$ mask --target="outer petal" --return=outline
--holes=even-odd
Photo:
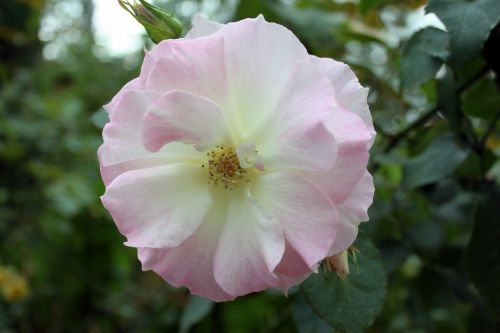
[[[130,90],[136,89],[141,86],[140,85],[140,79],[138,78],[134,78],[123,86],[120,90],[112,99],[109,103],[103,106],[104,110],[105,110],[110,114],[112,114],[116,108],[117,103],[118,104],[125,93]]]
[[[280,223],[289,244],[307,266],[309,270],[326,257],[335,237],[338,224],[338,212],[328,195],[322,191],[320,187],[297,175],[289,173],[281,173],[275,172],[258,177],[257,182],[252,188],[253,195],[261,204],[265,210],[275,217]],[[288,272],[285,267],[281,267],[281,272],[294,276],[305,274],[304,272],[294,273]]]
[[[215,280],[213,266],[216,247],[224,224],[226,209],[221,203],[216,201],[206,216],[204,221],[192,236],[179,246],[174,248],[164,248],[160,249],[142,248],[138,249],[139,258],[143,265],[143,270],[151,269],[163,277],[169,283],[177,287],[186,286],[190,289],[191,293],[217,301],[224,301],[234,299],[237,295],[231,295],[222,290]]]
[[[127,171],[177,163],[180,161],[196,165],[200,165],[205,158],[204,154],[197,151],[191,146],[180,143],[171,143],[168,147],[164,147],[161,151],[155,154],[150,154],[150,156],[143,156],[144,153],[138,151],[138,155],[132,157],[132,159],[123,162],[107,165],[103,165],[102,160],[102,154],[106,153],[104,144],[99,148],[98,153],[100,164],[100,170],[105,185],[107,186],[119,175]]]
[[[242,295],[278,285],[278,278],[272,273],[282,258],[285,246],[283,231],[278,221],[264,211],[249,195],[240,190],[231,197],[227,213],[225,225],[220,237],[214,260],[215,279],[224,291],[233,295]]]
[[[217,105],[208,99],[188,93],[180,91],[173,91],[164,95],[150,108],[143,118],[143,141],[146,148],[150,151],[155,152],[162,148],[165,144],[176,141],[195,145],[200,150],[220,144],[227,140],[229,136],[226,125],[223,113]]]
[[[336,61],[330,58],[320,58],[313,56],[311,56],[312,61],[318,66],[329,79],[335,89],[336,94],[335,95],[339,104],[343,106],[348,110],[357,114],[361,117],[369,131],[371,138],[369,142],[370,146],[374,142],[375,132],[372,119],[367,102],[368,89],[361,86],[357,78],[349,66],[341,62]]]
[[[172,163],[180,161],[189,161],[198,162],[202,154],[196,152],[196,150],[189,146],[180,144],[173,144],[168,147],[163,148],[159,153],[154,154],[146,150],[143,145],[141,132],[142,128],[142,118],[147,108],[160,96],[153,92],[134,89],[130,89],[123,93],[118,101],[113,107],[113,113],[110,114],[110,123],[106,124],[103,133],[104,143],[99,147],[98,154],[102,176],[106,185],[110,184],[113,179],[123,172],[130,170]]]
[[[205,184],[206,177],[199,167],[183,164],[170,164],[172,165],[129,171],[119,176],[108,186],[102,200],[105,207],[111,214],[120,232],[126,236],[128,240],[127,245],[137,247],[172,247],[177,246],[187,239],[198,227],[212,204],[212,199],[208,188]]]
[[[325,125],[335,110],[335,92],[327,78],[313,65],[308,62],[300,62],[295,64],[293,73],[288,83],[281,93],[278,103],[274,107],[274,112],[263,120],[255,132],[247,134],[257,143],[257,148],[262,158],[266,169],[298,168],[325,171],[330,169],[335,159],[336,153],[336,144],[334,136],[335,132],[330,131]]]
[[[247,19],[234,23],[229,23],[212,36],[223,36],[225,44],[225,55],[228,79],[231,89],[233,118],[234,126],[243,129],[253,128],[259,125],[262,119],[272,112],[284,88],[288,82],[297,61],[310,61],[306,50],[292,32],[280,25],[266,22],[260,15],[257,19]]]
[[[287,240],[285,247],[285,252],[282,259],[279,264],[276,268],[275,273],[278,277],[280,282],[279,287],[286,293],[289,288],[300,283],[308,277],[312,272],[317,270],[317,267],[309,267],[291,245]]]
[[[333,255],[345,250],[353,243],[357,236],[358,226],[362,221],[368,221],[368,216],[367,211],[373,201],[374,190],[373,178],[366,170],[362,177],[350,195],[337,205],[340,216],[340,223],[338,233],[330,251],[329,255]]]
[[[158,59],[154,65],[147,79],[146,88],[162,94],[174,90],[182,90],[200,96],[205,97],[212,100],[224,108],[227,104],[229,99],[228,86],[225,63],[224,44],[224,37],[212,35],[212,36],[194,39],[181,39],[167,40],[160,43],[154,51],[157,57],[159,53],[164,56]]]
[[[141,131],[142,125],[142,118],[145,111],[160,96],[155,93],[136,89],[125,92],[114,108],[114,112],[110,116],[110,121],[105,127],[103,131],[104,144],[100,149],[100,158],[101,164],[105,166],[119,163],[143,157],[152,157],[150,153],[145,150],[142,143]]]
[[[308,173],[312,180],[317,184],[327,193],[334,202],[339,202],[345,199],[353,190],[365,171],[369,160],[368,143],[371,137],[366,127],[358,115],[354,113],[346,111],[341,107],[336,109],[332,116],[331,121],[327,123],[332,133],[334,133],[338,148],[335,161],[331,169],[326,173]]]
[[[192,20],[192,29],[187,33],[186,38],[190,38],[190,39],[202,37],[210,35],[216,32],[225,26],[225,25],[217,22],[211,21],[205,18],[201,15],[197,13]]]
[[[122,88],[112,99],[108,104],[104,105],[104,109],[111,115],[115,110],[121,99],[127,91],[132,90],[144,89],[146,80],[155,62],[154,58],[150,56],[148,51],[145,49],[145,56],[140,72],[140,76],[132,80],[125,84]]]

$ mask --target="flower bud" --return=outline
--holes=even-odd
[[[132,0],[133,2],[126,0],[118,0],[120,6],[132,15],[145,29],[151,39],[156,43],[166,39],[171,39],[180,37],[183,28],[181,22],[172,14],[143,0]]]
[[[334,255],[327,258],[326,257],[326,262],[327,266],[330,271],[335,272],[342,278],[346,278],[349,273],[348,252],[348,250],[346,250]]]

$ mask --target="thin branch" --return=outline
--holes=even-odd
[[[419,119],[415,121],[402,131],[396,135],[394,137],[390,142],[389,144],[384,150],[386,153],[390,151],[398,145],[401,140],[402,140],[412,132],[413,130],[422,126],[430,120],[438,110],[437,106],[424,113]]]
[[[418,119],[411,124],[406,128],[396,135],[394,137],[389,143],[389,144],[384,150],[385,153],[389,152],[393,149],[414,130],[422,126],[430,120],[436,114],[438,110],[438,106],[436,106],[426,112]],[[489,66],[484,66],[481,70],[460,86],[457,92],[460,94],[462,93],[470,87],[489,71]]]

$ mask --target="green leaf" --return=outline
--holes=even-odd
[[[190,328],[201,320],[209,313],[212,308],[214,303],[212,301],[193,295],[190,299],[182,315],[180,322],[180,326],[179,333],[184,333],[188,332]]]
[[[446,117],[449,122],[450,127],[457,137],[461,140],[465,139],[471,142],[476,142],[476,136],[471,122],[469,118],[464,116],[461,110],[459,91],[459,87],[454,74],[451,68],[447,67],[445,76],[438,81],[437,86],[438,100],[437,102],[439,111]]]
[[[450,43],[451,53],[450,60],[457,65],[462,65],[478,55],[485,41],[488,37],[490,32],[500,20],[500,6],[498,0],[477,0],[473,1],[457,0],[430,0],[426,8],[426,12],[434,12],[442,21],[450,34]]]
[[[462,103],[462,109],[465,114],[487,120],[493,119],[500,106],[500,95],[499,90],[492,77],[487,77],[479,82],[463,93],[461,97]]]
[[[400,75],[403,88],[412,88],[420,86],[423,83],[433,78],[442,65],[443,61],[448,57],[449,40],[447,32],[432,27],[420,30],[413,35],[403,53]]]
[[[309,306],[305,303],[303,299],[299,298],[292,304],[292,313],[295,324],[297,329],[299,333],[324,333],[333,331],[330,325],[316,315]]]
[[[497,212],[500,201],[500,188],[491,186],[493,187],[485,190],[477,205],[473,218],[474,224],[470,241],[466,249],[466,261],[470,276],[472,280],[491,309],[496,317],[500,317],[500,248],[499,244],[500,236],[500,225]]]
[[[351,333],[361,332],[373,323],[384,303],[387,283],[385,271],[378,251],[366,234],[360,233],[354,245],[361,251],[357,255],[357,264],[350,262],[350,273],[345,279],[341,279],[337,274],[320,269],[320,273],[311,275],[301,286],[301,291],[306,301],[316,314],[330,324],[334,329]]]
[[[463,117],[460,111],[459,87],[454,74],[450,67],[446,67],[446,71],[445,76],[438,80],[437,87],[438,100],[437,103],[439,111],[447,118],[453,131],[460,132],[462,120]]]
[[[416,157],[403,164],[403,180],[402,184],[405,189],[410,189],[436,182],[452,174],[455,170],[466,158],[467,152],[457,145],[450,136],[441,136],[434,140],[426,150]]]

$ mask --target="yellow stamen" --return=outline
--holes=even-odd
[[[233,190],[242,182],[248,182],[248,171],[240,166],[239,160],[236,151],[231,147],[219,145],[207,153],[207,164],[202,164],[202,168],[208,168],[208,184],[214,187],[222,186],[226,189]]]

